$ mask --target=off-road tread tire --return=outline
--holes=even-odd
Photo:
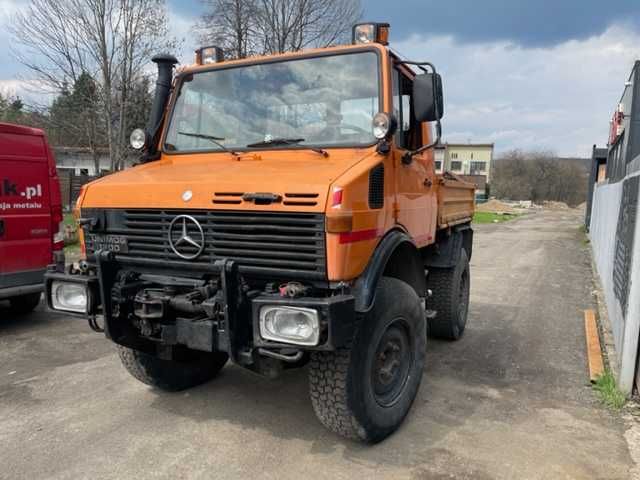
[[[353,341],[351,340],[347,345],[332,352],[314,352],[311,356],[309,371],[310,394],[313,407],[317,417],[326,428],[346,438],[358,440],[364,433],[347,405],[347,379]]]
[[[41,292],[26,294],[10,298],[9,300],[11,309],[14,313],[21,314],[26,314],[31,312],[37,307],[40,302],[41,296]]]
[[[117,345],[118,354],[125,369],[135,378],[143,383],[165,391],[180,391],[206,382],[214,377],[226,364],[228,357],[227,353],[218,352],[211,354],[204,353],[195,360],[190,362],[180,362],[161,359],[140,351]]]
[[[309,381],[311,402],[317,417],[324,426],[335,433],[349,439],[362,441],[368,443],[376,443],[384,439],[399,427],[410,408],[416,395],[411,398],[407,410],[397,424],[390,428],[379,429],[368,424],[368,430],[357,418],[362,415],[363,405],[354,406],[354,400],[349,398],[353,391],[349,376],[352,359],[362,327],[366,329],[367,321],[373,321],[365,316],[360,322],[353,339],[349,341],[346,345],[331,352],[312,352],[309,367]],[[397,291],[398,286],[414,296],[418,306],[418,315],[422,315],[422,308],[417,295],[409,285],[395,278],[383,277],[379,283],[377,291]],[[416,394],[420,383],[425,352],[424,348],[415,362],[420,363],[420,374],[417,379],[413,380]],[[384,296],[376,294],[376,301]],[[425,339],[426,335],[422,332],[421,337]],[[353,408],[359,408],[358,412]],[[425,321],[423,316],[421,321]]]
[[[466,326],[466,320],[461,327],[458,323],[459,278],[464,268],[469,268],[469,263],[466,251],[462,249],[458,263],[455,267],[449,268],[434,268],[430,269],[427,279],[427,286],[434,293],[428,301],[429,308],[436,311],[436,316],[429,321],[428,328],[428,334],[435,338],[450,340],[458,340],[462,335]]]

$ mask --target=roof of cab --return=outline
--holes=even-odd
[[[6,133],[23,135],[38,136],[44,136],[43,130],[25,126],[6,123],[0,123],[0,133]]]

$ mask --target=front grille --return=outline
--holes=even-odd
[[[217,260],[224,258],[236,261],[243,272],[259,274],[281,274],[286,277],[298,275],[305,278],[326,279],[326,264],[324,222],[324,215],[303,213],[250,212],[187,210],[112,210],[105,213],[106,233],[126,236],[128,243],[128,253],[120,255],[124,257],[153,259],[169,263],[176,262],[195,264],[211,264]],[[185,260],[177,255],[171,249],[168,236],[171,222],[179,215],[188,215],[199,222],[204,232],[205,246],[201,254],[193,260]],[[180,253],[197,254],[197,248],[182,244]],[[196,236],[199,232],[194,224],[188,223],[188,234]],[[87,253],[93,253],[94,247],[87,238]]]

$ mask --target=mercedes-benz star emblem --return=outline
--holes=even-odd
[[[172,220],[169,227],[168,237],[170,246],[173,252],[180,257],[187,260],[192,260],[198,257],[203,251],[205,247],[205,238],[203,229],[199,222],[191,216],[187,215],[179,215]],[[191,224],[196,226],[198,232],[194,232],[188,228]],[[192,247],[196,249],[195,254],[192,248],[184,248],[188,246]]]

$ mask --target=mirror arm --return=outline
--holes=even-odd
[[[436,120],[436,139],[431,143],[414,150],[406,152],[402,157],[402,162],[406,165],[410,164],[413,160],[414,156],[432,148],[440,144],[442,136],[442,129],[440,120]]]
[[[417,67],[421,70],[426,73],[433,73],[436,74],[437,72],[435,66],[430,62],[420,62],[408,60],[401,60],[399,59],[395,61],[395,63],[400,64],[408,65],[412,65]],[[423,67],[428,66],[431,70],[431,72],[425,68]]]
[[[431,143],[425,146],[423,146],[415,150],[406,152],[402,157],[403,164],[408,165],[413,161],[413,156],[435,147],[440,143],[442,135],[442,129],[438,106],[438,102],[435,105],[437,119],[436,124],[436,139]],[[437,74],[435,66],[429,62],[419,62],[408,60],[398,60],[395,62],[399,64],[412,65],[417,67],[425,73],[431,73],[424,67],[426,66],[430,68],[432,74]]]

